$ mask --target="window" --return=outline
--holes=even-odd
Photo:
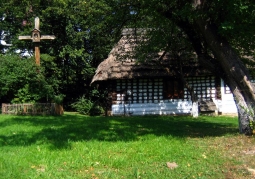
[[[156,103],[163,99],[163,81],[164,80],[155,78],[156,79],[137,79],[117,80],[116,87],[116,97],[112,99],[114,99],[114,104],[116,100],[117,104],[125,102],[136,103]],[[126,93],[128,90],[130,93],[127,97]]]
[[[184,97],[184,89],[182,81],[179,79],[165,79],[164,82],[164,99],[183,99]]]
[[[197,76],[193,77],[190,77],[185,80],[189,83],[188,84],[193,88],[195,94],[198,98],[200,100],[204,100],[219,99],[221,98],[220,89],[220,79],[216,78],[212,76]],[[186,93],[184,97],[186,99],[190,99],[190,94],[188,93]],[[186,87],[185,89],[185,93],[187,91]]]

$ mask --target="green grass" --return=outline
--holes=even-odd
[[[179,178],[252,178],[251,173],[247,172],[249,167],[255,169],[254,153],[246,151],[255,151],[255,141],[254,137],[248,137],[238,134],[237,118],[233,117],[208,117],[204,116],[194,119],[187,116],[155,116],[133,117],[90,117],[69,113],[62,116],[16,116],[0,115],[0,178],[8,179],[47,178],[55,179],[64,178],[91,178],[96,179],[107,178],[112,179],[125,178],[129,179],[136,178],[160,179]],[[166,164],[168,162],[175,162],[179,167],[170,170]]]

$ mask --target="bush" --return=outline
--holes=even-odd
[[[42,66],[35,65],[34,58],[30,58],[26,59],[22,58],[18,55],[0,54],[0,74],[1,78],[0,79],[0,98],[8,102],[15,103],[32,103],[48,101],[48,97],[51,101],[54,91],[58,91],[59,86],[60,82],[58,79],[58,75],[56,75],[55,71],[57,71],[53,61],[48,57],[43,59],[51,60],[52,64],[51,62],[47,69],[44,65]],[[46,64],[46,62],[43,63]]]
[[[88,115],[90,114],[90,111],[93,106],[93,102],[88,99],[87,99],[83,96],[84,97],[80,97],[75,103],[71,104],[71,105],[75,110],[81,114]]]
[[[87,99],[83,96],[84,97],[79,98],[75,103],[71,104],[72,108],[73,108],[78,112],[81,114],[95,116],[104,114],[104,111],[102,107],[92,102],[91,100]]]
[[[61,94],[57,95],[55,95],[53,100],[54,100],[55,103],[61,105],[63,102],[63,98],[64,100],[65,95]]]
[[[91,116],[96,116],[104,114],[104,110],[103,107],[102,107],[98,105],[93,105],[93,106],[90,111],[91,112],[89,112]]]
[[[93,106],[93,102],[88,99],[86,99],[83,95],[82,97],[78,99],[79,100],[70,105],[75,109],[75,110],[81,114],[89,115],[90,110]]]

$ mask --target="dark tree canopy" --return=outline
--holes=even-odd
[[[121,27],[113,23],[112,17],[114,10],[113,2],[95,1],[86,2],[82,1],[32,1],[25,0],[19,1],[6,1],[4,0],[0,9],[0,14],[2,17],[0,21],[0,26],[1,32],[7,34],[3,40],[13,45],[9,48],[8,54],[14,52],[19,49],[23,52],[27,51],[33,54],[33,44],[29,41],[18,41],[18,35],[29,35],[34,27],[34,17],[40,17],[40,29],[42,34],[54,34],[57,40],[51,41],[42,41],[40,46],[42,66],[46,68],[48,76],[54,76],[57,84],[60,84],[56,90],[56,93],[61,93],[66,96],[65,100],[70,102],[83,95],[90,95],[91,86],[89,86],[92,77],[97,66],[102,60],[106,58],[115,41],[115,35],[121,31]],[[2,50],[7,48],[1,45]],[[124,19],[120,19],[118,23]],[[43,56],[44,53],[48,55]]]

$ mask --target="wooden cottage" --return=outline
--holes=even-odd
[[[219,114],[237,114],[236,106],[232,95],[229,89],[220,78],[200,67],[194,55],[182,62],[182,75],[180,75],[178,68],[178,61],[172,54],[165,54],[161,60],[162,53],[154,54],[152,61],[145,63],[138,63],[130,54],[136,43],[134,34],[134,29],[124,29],[122,33],[122,37],[109,54],[108,58],[99,64],[91,83],[96,84],[100,87],[108,90],[108,98],[109,102],[108,111],[108,115],[148,115],[152,114],[159,115],[191,114],[195,107],[201,112]],[[184,80],[193,90],[198,99],[198,105],[193,105],[190,93],[188,89],[184,84]]]

